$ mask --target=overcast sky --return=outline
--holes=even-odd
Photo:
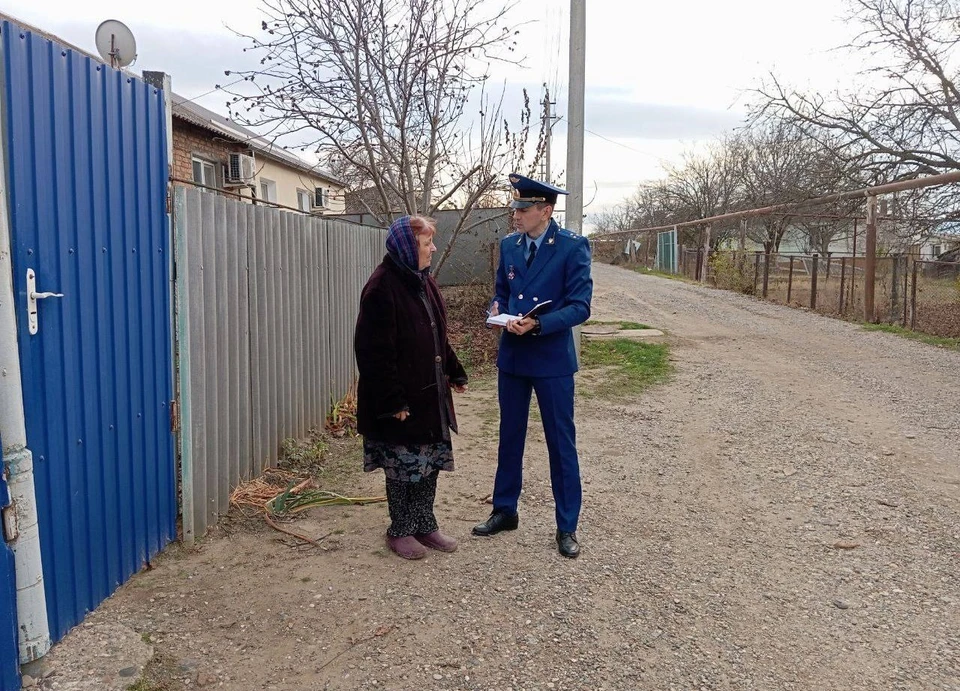
[[[738,124],[744,112],[751,87],[772,70],[793,84],[824,89],[849,81],[856,70],[844,54],[831,50],[851,39],[853,29],[841,20],[844,0],[808,0],[799,4],[777,0],[674,0],[670,2],[629,2],[622,0],[591,0],[588,4],[585,193],[589,214],[630,195],[640,181],[659,176],[664,163],[675,162],[684,149],[699,144]],[[225,82],[224,71],[249,65],[250,56],[241,52],[245,44],[226,27],[255,34],[261,23],[257,0],[165,0],[161,2],[102,0],[88,5],[74,0],[38,0],[32,3],[0,1],[2,10],[95,53],[94,32],[101,20],[113,17],[126,23],[136,35],[139,57],[132,70],[161,70],[171,73],[175,92],[189,98],[199,97]],[[525,0],[511,11],[521,29],[520,53],[527,56],[523,69],[495,67],[496,76],[512,90],[548,83],[557,95],[559,115],[566,111],[568,16],[568,0]],[[565,124],[561,122],[554,128],[553,170],[563,170],[566,156]],[[200,104],[224,113],[224,94],[211,93],[198,99]]]

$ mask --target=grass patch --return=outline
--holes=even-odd
[[[890,333],[905,338],[922,342],[933,346],[955,350],[960,350],[960,338],[939,337],[910,330],[898,325],[886,324],[872,324],[866,323],[862,325],[864,329],[870,331]]]
[[[582,363],[586,370],[604,370],[602,378],[594,385],[597,394],[615,397],[640,393],[648,387],[666,380],[673,370],[669,362],[669,349],[666,344],[656,343],[648,343],[624,339],[612,339],[608,340],[584,340],[582,348]]]
[[[622,330],[630,330],[649,329],[650,327],[641,323],[630,321],[612,321],[588,320],[584,325],[616,325]]]

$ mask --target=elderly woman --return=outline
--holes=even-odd
[[[404,559],[424,558],[427,548],[453,553],[458,542],[440,531],[433,510],[439,470],[453,471],[454,467],[450,430],[457,431],[450,387],[459,392],[466,391],[467,375],[447,339],[445,306],[437,284],[429,272],[434,246],[435,222],[425,217],[405,216],[392,223],[386,243],[387,254],[362,291],[355,337],[355,352],[359,370],[357,428],[364,437],[364,471],[384,470],[391,523],[386,538],[389,548]]]

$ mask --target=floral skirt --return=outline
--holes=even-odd
[[[363,445],[364,455],[364,471],[369,472],[382,468],[388,480],[407,482],[418,482],[424,478],[429,477],[439,470],[454,471],[454,462],[452,444],[448,441],[429,444],[393,444],[364,439]]]

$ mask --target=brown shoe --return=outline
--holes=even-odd
[[[414,538],[421,544],[427,547],[438,551],[450,553],[456,551],[458,544],[454,538],[447,536],[438,530],[427,534],[417,535]]]
[[[412,536],[398,537],[387,536],[386,541],[389,548],[398,555],[404,559],[415,560],[424,558],[427,553],[426,549]]]

